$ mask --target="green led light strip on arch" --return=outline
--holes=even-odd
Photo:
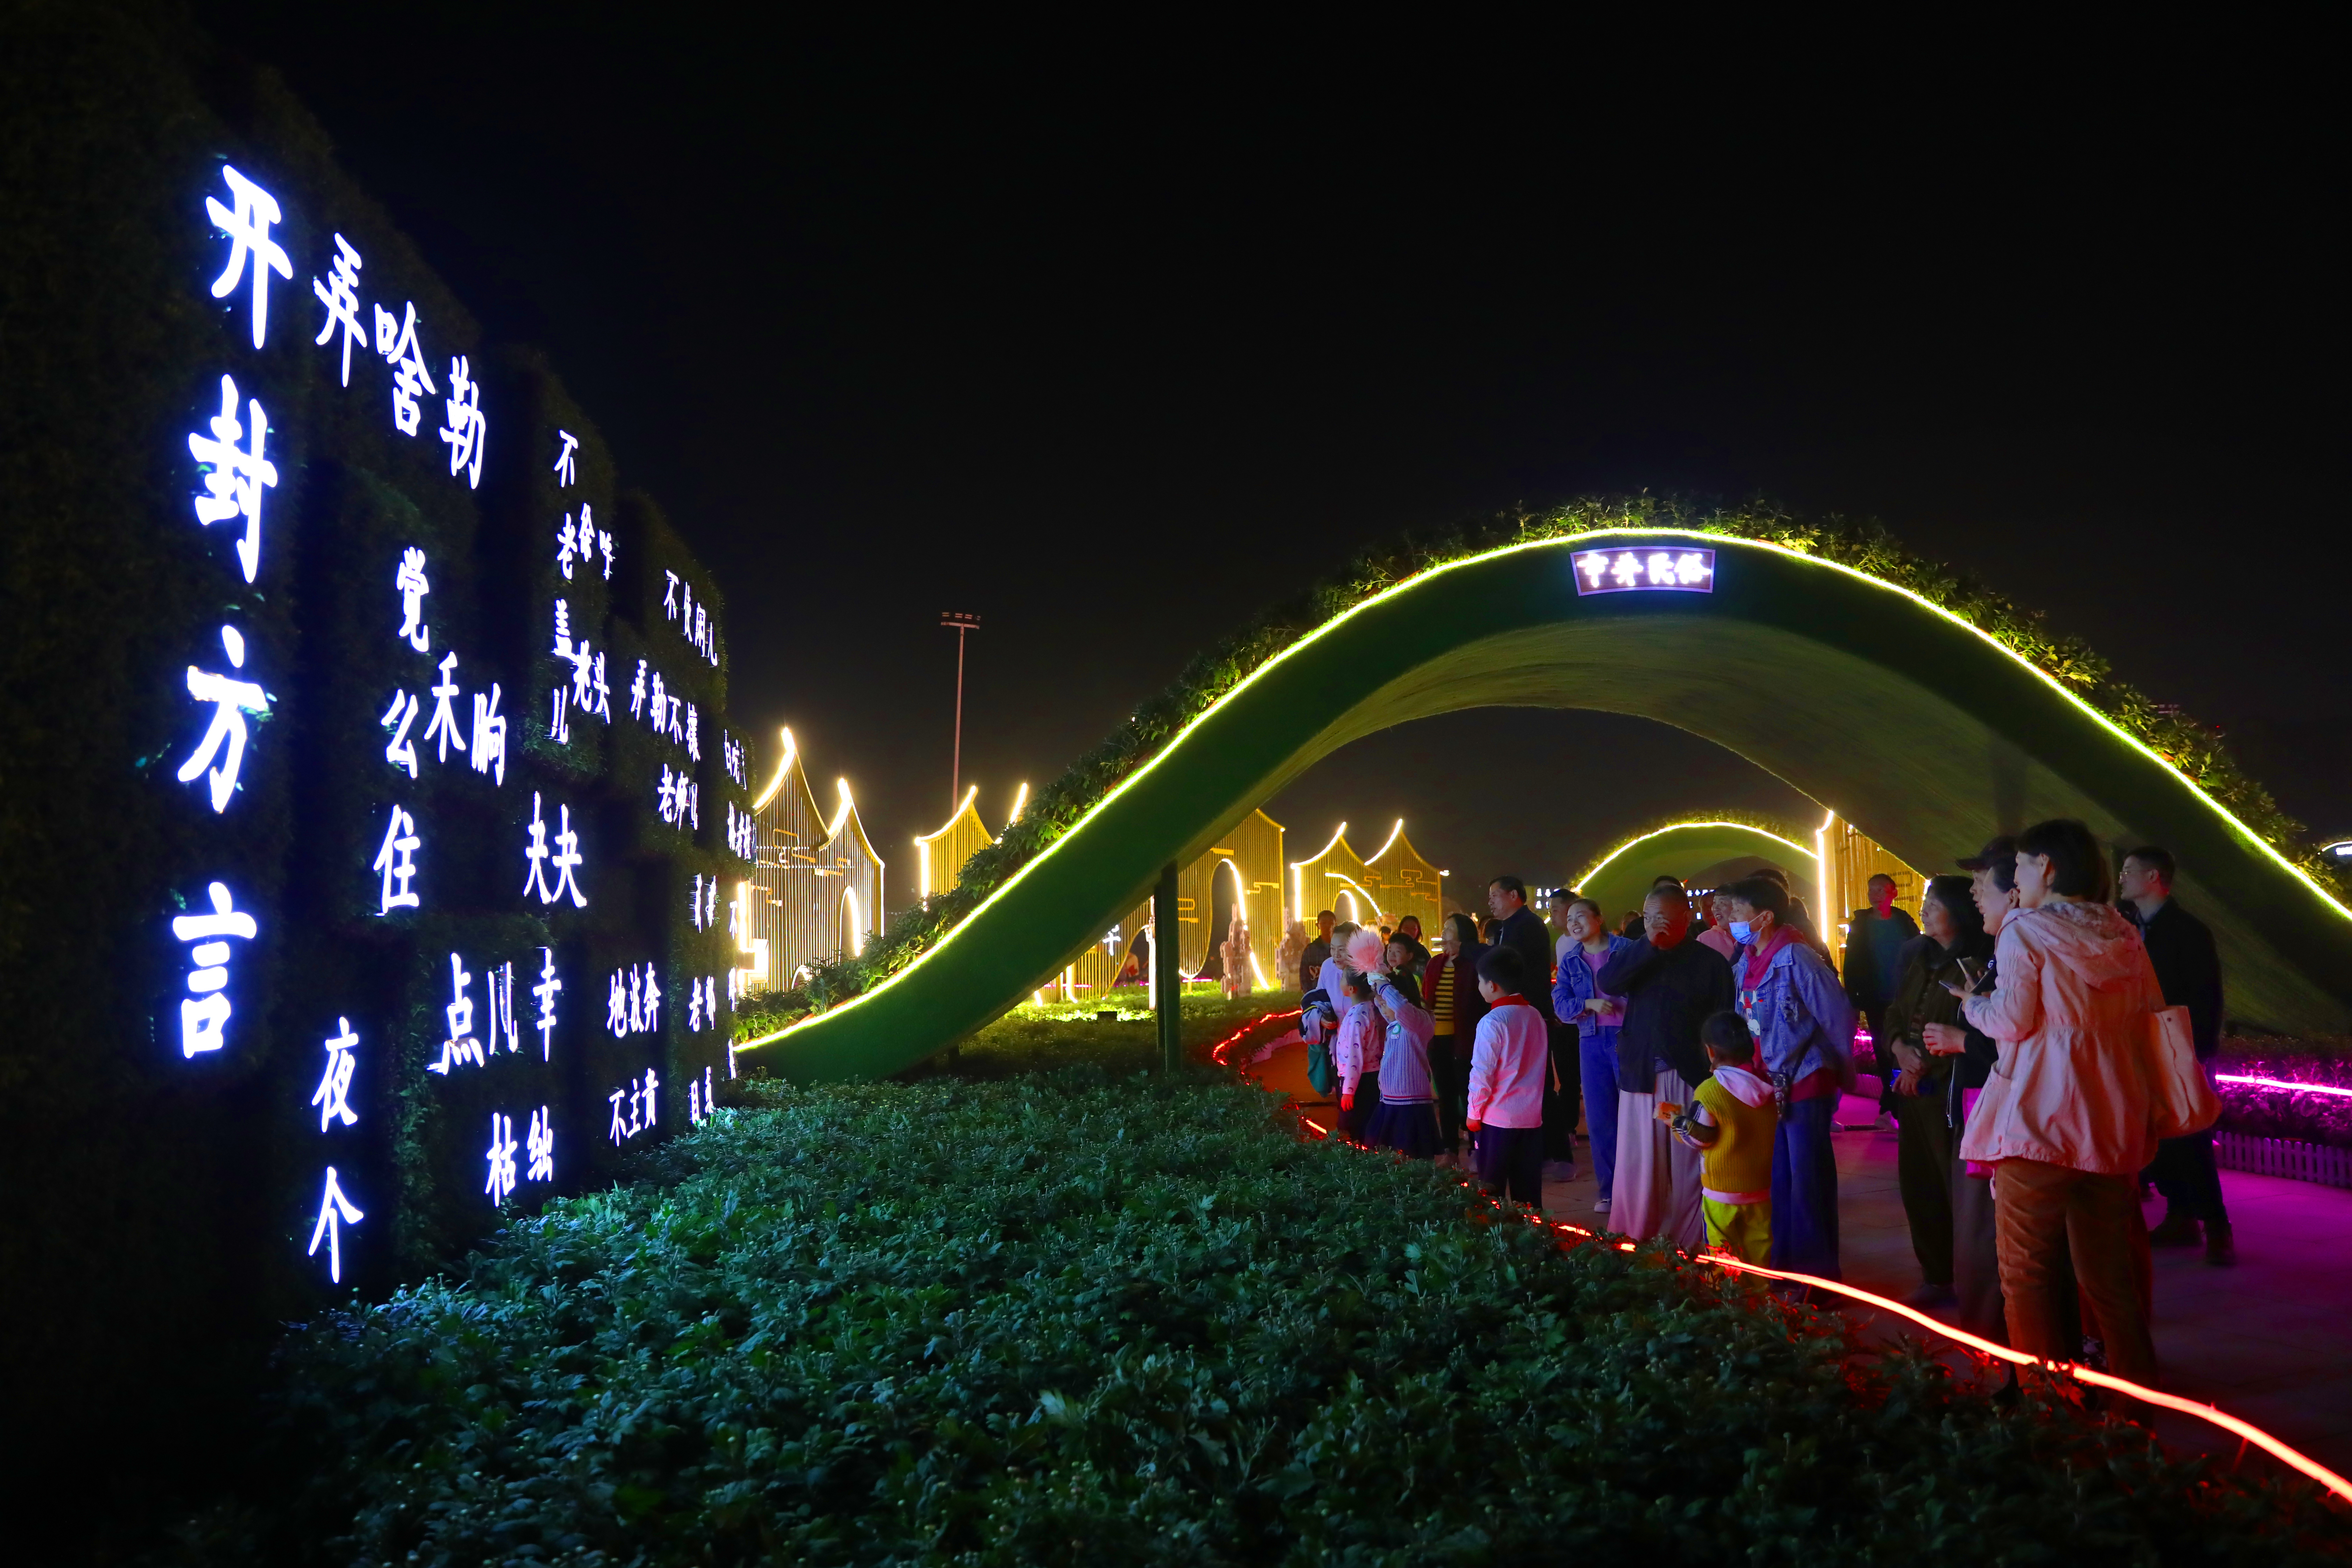
[[[1990,634],[1910,590],[1784,545],[1686,528],[1606,527],[1504,545],[1435,565],[1369,596],[1298,637],[1237,681],[914,961],[860,996],[740,1047],[741,1061],[797,1080],[880,1076],[912,1063],[1001,1013],[1145,893],[1162,863],[1187,863],[1260,803],[1330,751],[1392,724],[1464,708],[1501,705],[1592,708],[1660,720],[1728,746],[1853,821],[1908,863],[1933,870],[1996,832],[2049,815],[2081,816],[2111,842],[2164,841],[2181,859],[2181,896],[2213,923],[2231,971],[2232,1014],[2279,1029],[2340,1031],[2352,1006],[2352,911],[2159,754]],[[1575,549],[1641,542],[1702,544],[1717,552],[1711,592],[1578,594],[1568,561]],[[1501,778],[1493,786],[1539,809],[1540,783]]]

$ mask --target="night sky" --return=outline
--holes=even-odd
[[[280,68],[370,187],[497,336],[539,342],[729,593],[734,711],[772,757],[776,726],[792,724],[820,783],[848,774],[900,899],[911,889],[912,837],[946,815],[954,646],[940,610],[978,612],[966,690],[964,773],[996,824],[1019,780],[1047,781],[1210,641],[1394,529],[1601,491],[1652,491],[1881,517],[1915,549],[1972,571],[2106,653],[2127,679],[2210,722],[2314,829],[2352,836],[2341,599],[2346,396],[2332,127],[2312,96],[2101,80],[2096,66],[1996,83],[1965,67],[1654,78],[1654,53],[1427,47],[1381,61],[1266,37],[1127,39],[906,34],[862,41],[644,6],[628,25],[552,6],[198,5],[217,36]],[[1331,757],[1268,807],[1307,852],[1343,817],[1368,851],[1397,816],[1440,866],[1554,880],[1621,829],[1672,811],[1731,806],[1801,817],[1801,797],[1725,751],[1660,724],[1591,714],[1484,710],[1395,730]]]

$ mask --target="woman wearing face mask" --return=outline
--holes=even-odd
[[[2028,828],[2016,844],[2016,912],[2004,920],[1998,940],[1999,984],[1989,995],[1961,995],[1964,1017],[1999,1045],[2000,1058],[1962,1139],[1965,1156],[1994,1166],[2000,1268],[2011,1346],[2037,1356],[2069,1360],[2080,1352],[2063,1337],[2067,1306],[2062,1260],[2070,1258],[2083,1297],[2097,1321],[2110,1368],[2118,1376],[2153,1385],[2158,1373],[2150,1332],[2145,1226],[2137,1201],[2137,1175],[2155,1153],[2152,1113],[2143,1064],[2148,1015],[2163,1007],[2162,993],[2137,932],[2106,902],[2107,862],[2097,838],[2080,821],[2056,819]]]
[[[1580,896],[1567,905],[1565,937],[1552,992],[1556,1016],[1573,1021],[1578,1030],[1585,1121],[1598,1183],[1597,1213],[1612,1210],[1617,1140],[1618,1088],[1616,1064],[1625,999],[1605,994],[1599,988],[1597,975],[1609,960],[1636,943],[1609,932],[1599,903]]]
[[[1889,1088],[1899,1129],[1898,1185],[1924,1283],[1911,1303],[1923,1309],[1956,1304],[1955,1187],[1963,1056],[1937,1055],[1926,1044],[1930,1026],[1960,1032],[1958,1001],[1943,988],[1947,983],[1967,987],[1990,959],[1993,948],[1968,879],[1949,875],[1931,880],[1921,908],[1924,932],[1905,943],[1896,960],[1897,983],[1876,1037],[1890,1045],[1895,1068]]]

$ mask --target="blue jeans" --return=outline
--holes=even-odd
[[[1831,1140],[1837,1096],[1830,1095],[1793,1102],[1776,1127],[1772,1167],[1772,1267],[1840,1280],[1836,1165]]]
[[[1600,1198],[1612,1198],[1616,1159],[1618,1094],[1616,1067],[1619,1030],[1613,1026],[1602,1026],[1580,1037],[1580,1052],[1584,1113]]]

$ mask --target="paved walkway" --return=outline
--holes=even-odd
[[[2218,1406],[2268,1431],[2340,1473],[2352,1474],[2352,1192],[2232,1172],[2221,1173],[2241,1262],[2227,1269],[2206,1266],[2201,1248],[2158,1248],[2155,1254],[2155,1337],[2167,1392]],[[1895,1185],[1896,1135],[1890,1130],[1837,1133],[1842,1256],[1847,1283],[1900,1301],[1922,1282]],[[1546,1208],[1555,1218],[1601,1227],[1590,1163],[1582,1163],[1574,1181],[1546,1184]],[[1265,1087],[1310,1103],[1319,1100],[1305,1081],[1303,1047],[1291,1044],[1252,1068]],[[2200,1451],[2232,1456],[2238,1444],[2204,1422],[2165,1415],[2155,1423],[2168,1443]],[[1875,1120],[1875,1101],[1849,1099],[1840,1123],[1867,1130]],[[2161,1217],[2161,1200],[2147,1211],[2150,1223]]]

